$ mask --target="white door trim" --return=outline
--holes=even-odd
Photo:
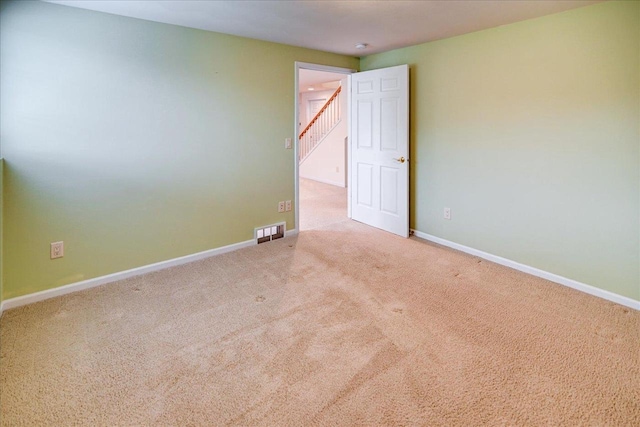
[[[330,72],[344,74],[348,76],[358,71],[353,69],[330,66],[296,61],[294,65],[294,136],[293,141],[295,141],[294,145],[294,201],[295,229],[300,231],[299,190],[298,135],[299,129],[299,93],[298,89],[299,83],[299,70],[303,69]],[[350,214],[350,197],[348,194],[348,211]],[[347,114],[350,115],[350,104],[348,103],[348,110]],[[349,84],[350,86],[350,79],[348,79]]]

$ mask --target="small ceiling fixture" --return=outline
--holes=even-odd
[[[309,92],[310,91],[313,91],[314,89],[314,87],[308,87]]]
[[[369,45],[366,43],[358,43],[355,45],[356,49],[357,49],[361,50],[366,48]]]

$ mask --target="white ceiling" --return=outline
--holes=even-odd
[[[143,19],[321,50],[360,57],[370,54],[472,32],[567,10],[600,2],[601,0],[436,0],[410,1],[397,0],[379,1],[219,1],[185,0],[44,0],[49,2]],[[368,47],[363,50],[356,49],[355,44],[360,42],[368,43]]]
[[[335,90],[339,85],[339,81],[347,75],[341,74],[314,70],[300,69],[298,85],[299,92],[307,92],[311,86],[317,91],[326,90]]]

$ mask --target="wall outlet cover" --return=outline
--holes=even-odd
[[[60,258],[64,256],[64,243],[63,241],[60,241],[56,242],[52,242],[50,245],[50,257],[51,259],[55,259]]]

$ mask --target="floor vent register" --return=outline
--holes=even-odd
[[[256,240],[258,244],[267,242],[281,238],[283,238],[285,233],[285,222],[282,223],[261,227],[254,229],[254,235]]]

